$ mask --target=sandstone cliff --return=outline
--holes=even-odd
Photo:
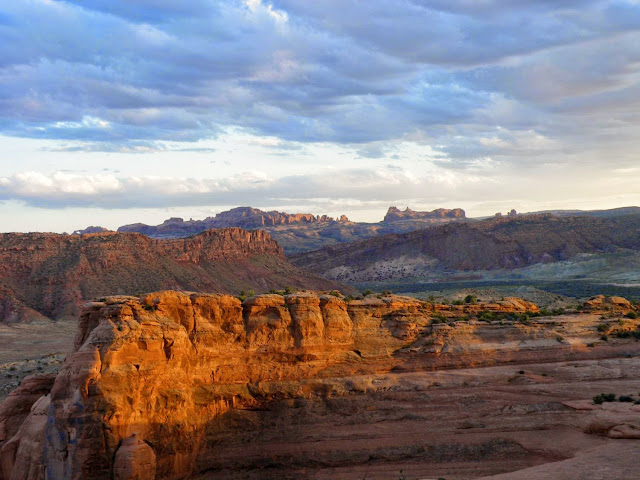
[[[20,321],[37,319],[75,317],[84,301],[115,294],[126,294],[168,288],[235,293],[252,289],[259,292],[290,287],[322,289],[342,288],[336,284],[313,275],[300,272],[285,260],[282,248],[265,232],[236,229],[211,230],[187,239],[155,240],[139,234],[107,233],[80,235],[64,235],[40,233],[22,234],[0,234],[0,321]]]
[[[164,291],[137,297],[114,297],[87,305],[80,319],[74,350],[67,358],[49,394],[45,396],[47,378],[22,385],[0,408],[2,480],[79,479],[187,478],[198,472],[221,468],[220,450],[225,448],[229,427],[224,419],[230,411],[266,411],[283,401],[326,399],[400,388],[387,380],[366,376],[377,373],[428,370],[440,366],[484,364],[511,360],[520,353],[530,361],[610,354],[619,350],[576,348],[596,338],[597,315],[579,321],[500,325],[466,322],[430,326],[432,316],[448,309],[405,297],[367,297],[363,300],[347,302],[335,296],[304,293],[285,296],[265,295],[249,298],[243,303],[228,295],[204,295]],[[478,308],[520,313],[535,310],[535,305],[515,299],[506,299],[497,305],[464,305],[458,314]],[[250,443],[251,431],[233,427],[244,441]],[[237,445],[236,462],[247,453]],[[502,442],[486,448],[505,451]],[[560,333],[572,341],[558,340]],[[26,406],[36,399],[27,415]],[[518,452],[509,446],[506,452]],[[628,324],[637,327],[637,320]]]

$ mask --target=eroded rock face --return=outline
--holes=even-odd
[[[402,365],[408,370],[422,368],[449,352],[471,364],[480,363],[502,348],[510,352],[531,349],[530,355],[539,358],[538,345],[549,351],[563,347],[554,330],[540,325],[514,325],[504,329],[473,323],[430,326],[434,305],[405,297],[368,297],[348,303],[336,296],[307,293],[255,296],[241,303],[236,297],[163,291],[139,297],[110,297],[87,305],[81,317],[74,352],[68,356],[51,389],[32,394],[33,408],[25,415],[26,400],[0,406],[0,425],[5,425],[5,440],[1,451],[3,479],[40,480],[45,470],[48,479],[108,479],[185,478],[216,465],[216,429],[221,416],[233,409],[264,409],[274,400],[322,398],[375,388],[364,379],[358,387],[355,381],[334,381],[354,374],[388,372]],[[536,307],[516,299],[507,299],[494,307],[498,311],[531,311]],[[587,339],[596,336],[595,319],[589,324],[572,323],[570,334]],[[24,395],[31,391],[26,384],[21,387]]]
[[[22,322],[53,319],[78,318],[83,304],[90,299],[135,292],[174,289],[239,293],[242,289],[262,292],[287,286],[322,290],[342,289],[346,292],[352,289],[296,269],[286,260],[282,249],[270,235],[263,231],[248,231],[236,228],[205,231],[192,237],[177,239],[151,239],[141,234],[112,232],[76,235],[63,235],[43,233],[5,233],[0,235],[0,322]]]

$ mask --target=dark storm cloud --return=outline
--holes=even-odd
[[[575,113],[589,111],[593,122],[584,133],[588,136],[602,117],[621,122],[621,143],[639,122],[628,110],[637,103],[640,32],[640,6],[632,1],[400,0],[372,0],[363,3],[349,0],[197,1],[148,0],[132,2],[110,0],[56,1],[5,2],[0,8],[0,132],[12,136],[85,141],[88,150],[127,151],[151,141],[194,141],[215,137],[230,126],[295,142],[371,143],[359,151],[375,158],[388,148],[378,143],[417,137],[450,157],[442,165],[465,166],[470,155],[517,154],[537,148],[520,137],[541,134],[571,150],[577,146],[573,129]],[[491,143],[498,126],[520,140]]]

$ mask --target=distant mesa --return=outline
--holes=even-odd
[[[432,220],[455,219],[466,219],[466,215],[464,210],[459,208],[451,209],[447,209],[441,208],[430,211],[422,212],[413,210],[408,207],[403,211],[393,206],[389,208],[387,213],[384,218],[383,222],[386,223],[408,220]]]
[[[80,230],[76,230],[71,234],[74,235],[82,235],[84,234],[103,233],[112,231],[108,229],[100,226],[90,226],[86,228]]]
[[[177,234],[175,233],[194,234],[208,229],[236,227],[247,229],[254,229],[284,225],[303,224],[319,224],[335,222],[350,222],[344,214],[338,219],[325,215],[315,215],[308,213],[291,214],[277,211],[264,211],[250,207],[238,207],[227,211],[219,213],[214,217],[208,217],[203,220],[191,220],[186,221],[181,218],[173,217],[156,226],[152,226],[141,223],[126,225],[118,228],[118,232],[136,232],[148,235]]]

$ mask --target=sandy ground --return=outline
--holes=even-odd
[[[56,322],[36,322],[28,324],[0,324],[0,402],[6,397],[8,393],[17,387],[23,378],[31,374],[52,372],[58,370],[67,353],[72,347],[77,325],[76,321],[60,321]]]

